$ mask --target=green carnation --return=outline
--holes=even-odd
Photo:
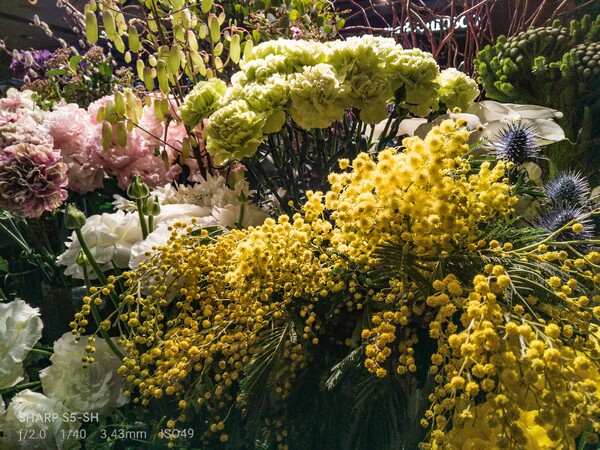
[[[442,71],[438,79],[439,87],[438,95],[440,103],[444,104],[450,109],[459,108],[465,112],[472,104],[479,94],[477,83],[472,79],[463,73],[453,68],[449,68]]]
[[[287,63],[291,69],[299,70],[304,66],[310,66],[325,62],[326,58],[326,46],[320,42],[280,39],[279,40],[269,41],[263,43],[253,48],[251,52],[245,56],[243,61],[240,62],[240,66],[244,71],[251,60],[265,60],[270,55],[281,55],[287,58]]]
[[[356,74],[349,80],[352,104],[360,110],[360,117],[366,123],[373,124],[378,123],[388,116],[387,104],[393,95],[392,89],[387,78],[379,70],[372,70]]]
[[[365,70],[373,70],[382,64],[382,60],[378,57],[375,47],[363,37],[351,37],[344,41],[335,41],[328,43],[328,52],[327,63],[331,64],[339,75],[344,78],[348,78]]]
[[[302,73],[297,74],[290,84],[290,92],[291,104],[290,113],[293,119],[302,127],[306,129],[313,128],[324,128],[342,117],[345,109],[350,106],[347,86],[339,82],[333,67],[327,64],[318,64],[314,66],[307,66]]]
[[[218,165],[230,159],[240,159],[253,155],[263,140],[263,127],[266,121],[266,114],[253,111],[245,100],[236,100],[214,112],[211,117],[206,128],[207,140],[206,149]]]
[[[288,74],[292,73],[293,68],[288,57],[281,55],[268,55],[263,59],[258,59],[252,60],[245,64],[243,69],[247,82],[257,81],[258,82],[263,82],[269,77],[275,74]]]
[[[202,119],[206,118],[212,114],[219,106],[219,102],[226,92],[227,87],[225,81],[214,78],[207,81],[203,81],[198,83],[187,96],[184,101],[179,110],[180,116],[184,124],[190,127],[194,127],[200,123]]]
[[[437,109],[437,90],[439,86],[437,80],[439,73],[439,68],[435,60],[430,53],[424,52],[418,49],[410,49],[395,53],[392,58],[386,61],[385,71],[390,73],[392,80],[392,86],[395,91],[401,87],[404,87],[404,99],[405,104],[403,106],[412,113],[419,116],[427,116],[431,110]]]
[[[267,114],[267,118],[263,132],[266,134],[279,131],[285,122],[286,116],[284,110],[287,106],[289,98],[289,82],[287,77],[277,74],[265,80],[265,84],[253,83],[248,84],[244,89],[244,97],[250,106],[254,111]]]

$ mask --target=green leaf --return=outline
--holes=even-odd
[[[79,64],[83,59],[83,56],[81,55],[75,55],[69,59],[69,67],[74,71],[76,71]]]
[[[49,77],[59,76],[62,75],[66,74],[69,72],[65,69],[61,68],[56,68],[46,72],[46,76]]]
[[[7,262],[4,258],[0,256],[0,272],[7,273],[8,273],[9,269],[8,263]]]

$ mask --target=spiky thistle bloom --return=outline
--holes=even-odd
[[[555,233],[571,222],[576,220],[582,226],[577,229],[574,222],[574,227],[568,227],[556,235],[553,240],[558,241],[587,240],[593,238],[595,234],[595,227],[591,218],[587,217],[583,218],[587,212],[585,209],[579,206],[575,206],[565,203],[555,205],[541,214],[538,219],[538,225],[550,233]]]
[[[507,128],[499,132],[491,141],[491,153],[495,155],[497,159],[503,159],[516,164],[522,164],[542,157],[540,148],[536,143],[537,137],[530,127],[520,122],[510,123]]]
[[[569,171],[560,174],[548,182],[544,187],[545,194],[549,201],[555,203],[566,203],[572,205],[576,205],[583,206],[589,203],[591,192],[589,183],[580,172],[575,172]]]
[[[59,152],[54,150],[51,145],[36,145],[29,143],[20,143],[4,148],[0,154],[0,206],[19,216],[27,218],[35,218],[40,216],[46,211],[51,211],[59,207],[67,197],[66,186],[68,181],[66,174],[68,167],[62,160]]]

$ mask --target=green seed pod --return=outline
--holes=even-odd
[[[195,73],[198,73],[203,76],[206,76],[207,72],[206,66],[204,61],[203,59],[198,52],[194,51],[190,51],[189,54],[193,65],[193,69]]]
[[[211,13],[208,18],[208,25],[210,32],[210,36],[213,43],[217,43],[220,39],[220,27],[218,17]]]
[[[173,34],[178,43],[183,43],[185,42],[185,38],[186,32],[185,34],[185,29],[182,25],[178,24],[173,27]]]
[[[235,34],[231,37],[230,50],[229,54],[232,61],[236,64],[239,62],[240,58],[240,36],[239,34]]]
[[[222,43],[220,42],[214,47],[213,52],[213,56],[219,56],[222,54],[224,47]]]
[[[202,23],[198,30],[198,35],[201,40],[204,40],[206,37],[208,33],[208,29],[206,25],[206,24]]]
[[[119,34],[115,34],[113,40],[115,47],[119,53],[124,53],[125,51],[125,46],[124,42],[122,38]]]
[[[127,130],[124,121],[120,121],[116,123],[116,133],[117,142],[121,147],[125,147],[127,144]]]
[[[159,61],[156,68],[156,74],[159,85],[160,90],[165,93],[170,93],[170,88],[168,80],[167,71],[167,67],[164,61]]]
[[[181,62],[181,55],[179,47],[177,45],[173,45],[170,49],[168,58],[167,63],[168,68],[170,73],[174,74],[178,72]]]
[[[197,52],[199,47],[198,46],[198,42],[194,33],[192,30],[188,30],[187,33],[187,43],[190,49]]]
[[[213,0],[202,0],[201,7],[202,12],[206,14],[212,8],[213,4]]]
[[[115,110],[118,114],[122,115],[126,112],[125,99],[121,93],[122,92],[116,91],[115,90],[114,95]]]
[[[104,106],[101,106],[98,110],[97,114],[96,119],[97,122],[101,122],[105,120],[106,116],[106,110]]]
[[[105,9],[102,14],[104,30],[109,38],[113,40],[116,35],[116,28],[115,19],[111,11]]]
[[[85,28],[86,36],[88,40],[91,44],[95,44],[98,39],[98,26],[96,14],[91,10],[85,13],[86,24]]]
[[[143,72],[143,81],[145,86],[148,91],[153,91],[154,89],[154,77],[152,69],[148,67],[144,67]]]
[[[143,80],[144,74],[144,68],[145,68],[143,60],[139,59],[136,62],[136,67],[137,75],[140,80]]]
[[[138,32],[135,26],[134,27],[133,25],[129,27],[128,32],[128,45],[131,52],[138,53],[142,50],[141,42],[140,41]]]
[[[105,121],[104,121],[102,125],[102,145],[104,150],[106,150],[111,147],[112,137],[112,126],[109,122]]]

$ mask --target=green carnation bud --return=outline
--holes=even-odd
[[[147,198],[143,203],[142,208],[142,212],[147,216],[157,216],[161,210],[159,200],[157,195],[154,195]]]
[[[139,175],[136,175],[132,181],[127,191],[127,195],[132,199],[145,199],[149,194],[149,188],[147,185]]]
[[[440,87],[438,93],[440,103],[445,104],[448,109],[460,108],[463,112],[468,109],[479,94],[477,83],[465,74],[453,68],[449,68],[442,71],[438,79]]]
[[[198,83],[192,90],[185,99],[179,110],[180,117],[186,126],[194,127],[201,122],[201,120],[211,115],[218,107],[220,101],[225,94],[227,89],[226,82],[215,78]]]
[[[64,219],[65,227],[70,230],[80,229],[84,226],[86,222],[86,218],[84,214],[73,204],[67,205]]]

